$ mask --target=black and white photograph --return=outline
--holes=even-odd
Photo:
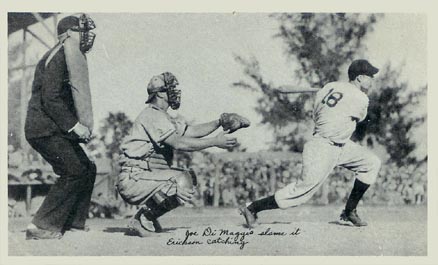
[[[250,12],[97,12],[77,9],[72,12],[54,8],[31,12],[12,10],[6,11],[7,51],[7,83],[7,122],[2,120],[2,127],[7,124],[7,170],[2,171],[2,184],[7,186],[7,202],[2,200],[2,212],[7,212],[7,256],[17,258],[36,257],[66,257],[211,256],[204,264],[214,263],[215,256],[240,257],[264,256],[264,263],[271,263],[267,257],[281,257],[293,263],[295,257],[373,257],[426,258],[431,256],[429,208],[431,204],[428,165],[428,104],[434,104],[428,97],[428,14],[419,12],[307,12],[302,11]]]

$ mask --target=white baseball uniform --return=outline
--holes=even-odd
[[[164,145],[164,141],[172,134],[184,135],[187,125],[183,123],[179,123],[172,121],[168,113],[160,109],[153,105],[147,104],[143,111],[138,116],[133,125],[130,135],[126,137],[121,147],[123,153],[120,157],[119,162],[121,169],[116,186],[119,193],[126,202],[133,204],[142,204],[159,191],[162,191],[169,196],[171,196],[176,193],[176,183],[174,178],[183,174],[189,174],[184,170],[172,167],[173,154],[173,150],[169,145]]]
[[[345,82],[332,82],[323,87],[316,95],[314,106],[313,117],[315,124],[314,137],[305,144],[302,156],[303,163],[302,172],[302,180],[291,184],[279,190],[275,194],[275,199],[280,208],[285,208],[299,205],[309,200],[326,179],[335,166],[342,166],[355,172],[358,179],[367,184],[372,184],[375,180],[378,174],[380,167],[380,159],[365,148],[351,141],[350,139],[356,127],[356,123],[366,118],[369,99],[366,94],[352,84]]]

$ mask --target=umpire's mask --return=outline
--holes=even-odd
[[[96,28],[95,24],[91,17],[86,14],[82,14],[78,17],[74,16],[69,16],[62,19],[59,21],[57,28],[58,37],[59,36],[67,32],[69,29],[74,32],[78,32],[80,37],[80,41],[79,46],[81,52],[86,53],[92,49],[96,35],[92,30]]]

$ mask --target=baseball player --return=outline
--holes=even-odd
[[[358,215],[356,209],[358,203],[370,185],[375,182],[381,163],[378,157],[365,148],[351,141],[350,138],[355,130],[357,123],[365,119],[369,100],[366,94],[373,84],[373,76],[379,71],[366,60],[356,60],[351,63],[348,70],[349,82],[334,82],[326,84],[322,89],[311,88],[307,89],[290,88],[280,88],[277,92],[284,93],[317,92],[314,104],[313,117],[315,125],[313,138],[305,144],[302,156],[303,163],[302,172],[302,179],[296,183],[292,183],[279,190],[272,196],[255,201],[238,209],[245,218],[248,227],[254,227],[257,223],[257,213],[264,210],[279,208],[283,209],[300,205],[310,199],[326,179],[335,166],[341,166],[355,172],[356,176],[354,185],[345,207],[340,216],[341,220],[351,223],[355,226],[364,226],[368,225]]]
[[[236,138],[232,138],[225,135],[238,129],[249,126],[249,121],[236,114],[223,113],[220,118],[207,123],[189,126],[183,123],[173,121],[167,112],[169,108],[178,109],[180,105],[181,90],[177,89],[178,81],[172,73],[166,72],[152,78],[148,84],[147,91],[149,95],[144,109],[135,120],[132,131],[122,144],[121,149],[122,153],[120,160],[121,171],[116,186],[121,197],[128,203],[142,206],[130,222],[128,227],[137,235],[143,237],[153,232],[160,232],[162,228],[158,221],[159,217],[192,199],[194,192],[193,188],[196,183],[196,177],[193,171],[174,167],[172,163],[174,150],[189,151],[196,151],[211,147],[230,148],[237,144]],[[213,137],[204,137],[210,135],[221,126],[226,132],[221,132]]]

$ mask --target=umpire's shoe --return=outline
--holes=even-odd
[[[361,220],[357,213],[356,209],[349,211],[343,210],[342,214],[340,215],[340,219],[347,222],[351,222],[354,226],[359,226],[357,227],[363,226],[367,226],[367,224],[366,222]]]
[[[61,232],[58,232],[46,230],[35,227],[36,228],[28,228],[26,231],[26,240],[38,240],[57,239],[61,239],[63,235]]]
[[[257,215],[251,212],[247,207],[243,206],[241,207],[239,207],[239,213],[244,216],[246,223],[248,228],[253,228],[259,225],[258,221],[257,220]]]

